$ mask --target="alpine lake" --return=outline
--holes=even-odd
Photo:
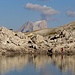
[[[11,57],[7,56],[9,57],[1,56],[0,59],[0,75],[75,75],[75,55],[28,55],[20,56],[22,55],[18,56]]]

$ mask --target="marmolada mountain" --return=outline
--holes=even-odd
[[[23,32],[29,32],[42,29],[47,28],[47,22],[44,20],[40,20],[42,21],[31,22],[29,21],[20,27],[17,31],[20,32],[20,31]]]

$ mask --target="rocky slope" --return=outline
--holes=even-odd
[[[23,54],[53,54],[51,53],[56,54],[75,54],[75,21],[73,22],[72,22],[66,25],[56,28],[49,28],[41,30],[39,30],[31,32],[25,33],[19,32],[15,32],[4,27],[0,27],[0,55],[8,55]]]
[[[47,22],[44,20],[40,20],[42,21],[30,22],[28,21],[27,23],[20,27],[17,31],[20,32],[30,32],[35,30],[39,30],[42,29],[47,28]]]

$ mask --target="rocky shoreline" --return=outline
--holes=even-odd
[[[48,28],[41,30],[39,30],[31,32],[26,33],[18,32],[13,31],[8,29],[4,27],[0,27],[0,55],[9,55],[24,54],[75,54],[75,21],[68,24],[57,28]]]

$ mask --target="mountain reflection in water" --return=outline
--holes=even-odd
[[[32,64],[36,70],[40,70],[40,75],[55,75],[57,74],[52,74],[50,69],[50,72],[48,68],[47,70],[48,65],[53,65],[58,69],[60,69],[58,70],[62,72],[60,73],[63,73],[62,75],[64,75],[64,72],[65,73],[71,71],[72,75],[75,75],[75,56],[73,55],[74,56],[70,56],[62,55],[64,56],[60,55],[62,56],[56,55],[58,56],[52,55],[53,56],[41,55],[36,56],[32,55],[26,55],[24,56],[9,57],[0,57],[0,75],[4,75],[10,72],[11,71],[17,70],[18,71],[23,70],[28,64]],[[65,75],[68,75],[66,73]]]

